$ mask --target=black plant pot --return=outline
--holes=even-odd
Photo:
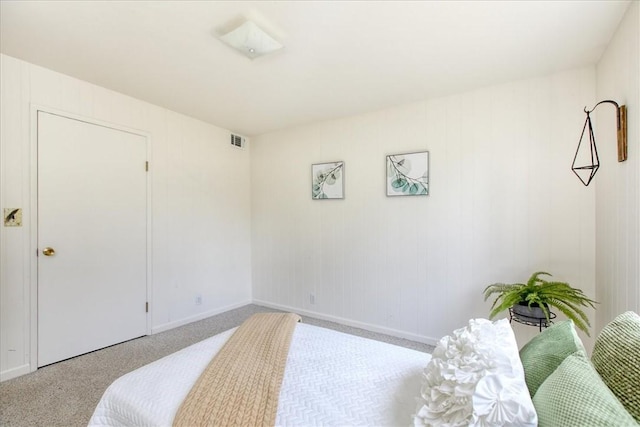
[[[555,314],[549,311],[550,318],[548,322],[543,309],[536,303],[532,304],[530,308],[527,302],[521,302],[511,307],[510,311],[511,319],[523,324],[534,326],[538,326],[540,330],[544,327],[548,326],[552,323],[551,319],[556,318]],[[545,305],[548,310],[548,306],[545,303]]]
[[[533,320],[537,321],[540,319],[546,319],[543,309],[537,303],[533,303],[530,308],[527,302],[520,302],[512,307],[513,313],[514,316],[522,319],[523,320]]]

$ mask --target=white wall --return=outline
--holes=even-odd
[[[33,230],[31,202],[30,104],[35,104],[148,132],[151,136],[152,224],[152,275],[151,326],[154,333],[247,303],[251,301],[249,150],[233,149],[229,143],[229,131],[16,59],[2,54],[0,58],[0,168],[0,207],[23,207],[25,225],[20,228],[0,227],[0,378],[4,380],[29,371],[31,331],[30,288],[35,249],[30,246],[30,234]],[[202,294],[203,305],[195,306],[195,294]]]
[[[616,123],[615,107],[608,105],[599,106],[593,119],[601,166],[595,178],[596,188],[596,241],[597,245],[596,266],[597,299],[600,303],[597,313],[597,329],[599,330],[620,313],[631,309],[640,313],[640,139],[639,131],[640,113],[640,4],[633,1],[597,67],[597,100],[611,99],[621,104],[626,104],[628,111],[628,161],[617,164]]]
[[[419,340],[431,342],[465,324],[470,317],[486,317],[489,305],[482,302],[482,291],[490,283],[525,281],[533,271],[545,270],[595,296],[595,188],[584,188],[570,168],[584,116],[582,108],[595,100],[595,69],[590,67],[532,80],[521,81],[362,115],[254,137],[251,156],[253,300]],[[431,193],[428,197],[385,197],[385,155],[429,149]],[[313,201],[310,193],[311,163],[345,160],[345,200]],[[534,327],[516,326],[521,343],[537,332]],[[316,304],[310,304],[309,294],[315,294]]]

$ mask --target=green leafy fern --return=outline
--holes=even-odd
[[[588,329],[590,325],[589,320],[581,307],[589,307],[594,308],[597,302],[587,297],[582,290],[571,287],[568,283],[555,281],[548,281],[539,276],[545,275],[551,277],[550,273],[542,272],[535,272],[529,279],[526,284],[520,283],[509,284],[497,283],[488,286],[484,291],[484,297],[485,301],[494,294],[498,294],[491,307],[490,318],[494,318],[499,313],[513,306],[525,302],[529,307],[539,306],[545,314],[546,320],[550,321],[549,307],[553,306],[574,322],[577,327],[589,335]]]

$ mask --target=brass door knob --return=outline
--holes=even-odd
[[[46,256],[51,256],[55,255],[55,251],[54,249],[50,247],[47,247],[43,249],[42,253]]]

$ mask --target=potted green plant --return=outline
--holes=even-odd
[[[494,318],[497,314],[512,307],[513,316],[522,316],[532,318],[545,318],[548,324],[550,320],[550,312],[549,307],[555,307],[568,318],[572,320],[577,327],[589,335],[588,328],[590,324],[588,318],[580,307],[588,307],[594,308],[597,302],[587,297],[582,290],[571,287],[568,283],[556,281],[548,281],[539,276],[544,275],[551,277],[550,273],[542,272],[534,272],[526,283],[515,283],[511,284],[497,283],[488,286],[484,291],[485,302],[491,295],[498,294],[491,307],[490,318]],[[533,310],[538,309],[538,314]]]

